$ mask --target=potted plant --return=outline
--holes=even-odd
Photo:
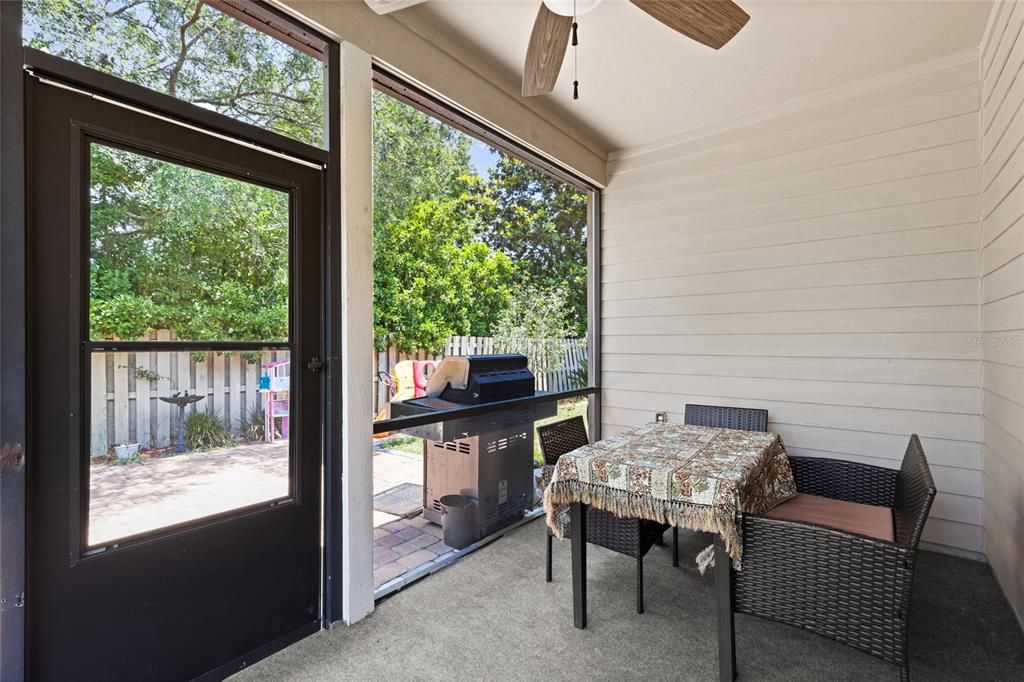
[[[137,458],[141,447],[139,442],[119,444],[113,446],[114,455],[117,461],[122,463],[131,461]]]

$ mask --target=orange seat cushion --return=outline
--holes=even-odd
[[[838,500],[799,492],[796,496],[763,514],[767,517],[831,527],[840,530],[867,536],[891,542],[894,541],[894,532],[892,512],[891,508]]]

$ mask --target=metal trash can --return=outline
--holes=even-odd
[[[476,502],[467,496],[457,494],[443,495],[439,500],[442,508],[442,519],[443,539],[445,544],[455,549],[462,549],[473,543],[476,539]]]

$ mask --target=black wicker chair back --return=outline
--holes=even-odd
[[[896,543],[905,547],[916,548],[918,544],[936,492],[936,488],[924,452],[917,434],[912,434],[901,467],[896,477],[895,499],[893,512],[894,524],[894,532]]]
[[[536,428],[545,464],[552,465],[556,464],[560,456],[571,451],[589,444],[589,440],[583,416],[578,416]]]
[[[767,432],[768,413],[766,409],[743,408],[724,406],[717,406],[694,404],[687,404],[685,408],[684,423],[694,425],[752,431]]]
[[[790,456],[789,460],[798,491],[829,498],[890,508],[894,506],[897,471],[866,464],[835,459],[797,456]]]
[[[637,518],[621,518],[608,511],[590,507],[586,510],[586,542],[591,543],[631,557],[636,560],[637,576],[637,613],[643,613],[643,557],[661,538],[668,525]],[[546,466],[555,465],[562,455],[589,444],[589,439],[583,417],[578,416],[536,428]],[[546,582],[552,582],[552,535],[548,529],[547,538],[546,563]],[[569,533],[576,533],[576,528],[570,528]]]

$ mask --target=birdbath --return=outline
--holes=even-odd
[[[164,402],[179,406],[179,419],[176,448],[176,453],[181,453],[186,452],[184,437],[185,409],[188,405],[193,404],[205,398],[203,395],[190,395],[186,390],[184,394],[177,392],[171,396],[161,397],[159,399]]]

